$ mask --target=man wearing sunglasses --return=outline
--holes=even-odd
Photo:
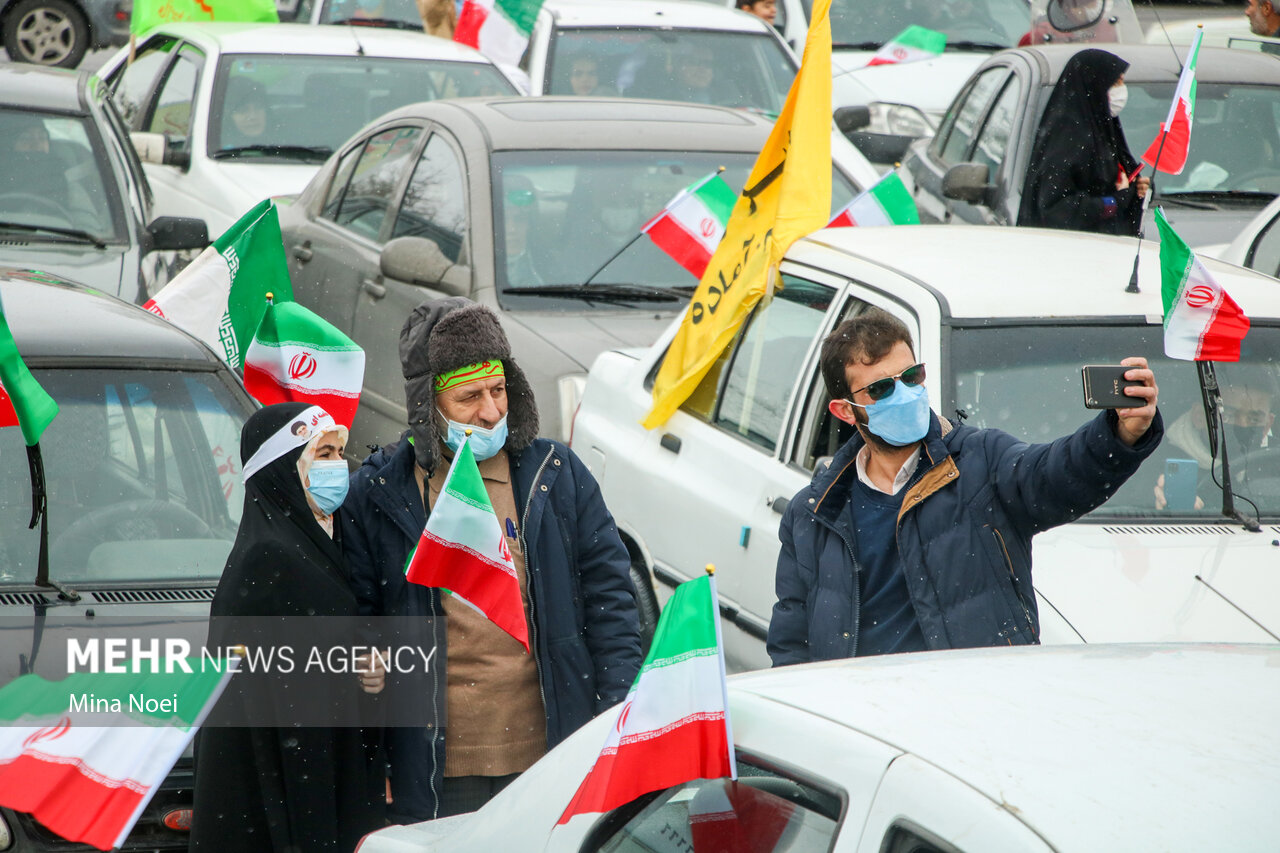
[[[930,410],[925,388],[926,366],[917,360],[908,327],[888,313],[874,308],[838,326],[822,344],[821,364],[831,415],[856,429],[828,465],[790,503],[781,522],[775,605],[768,634],[768,650],[775,666],[823,659],[941,649],[1038,643],[1039,623],[1031,576],[1031,536],[1073,520],[1106,502],[1157,446],[1164,431],[1156,408],[1157,386],[1144,358],[1126,358],[1126,378],[1143,383],[1126,392],[1135,398],[1135,408],[1104,411],[1070,435],[1047,444],[1029,445],[1000,430],[971,428],[939,418]]]

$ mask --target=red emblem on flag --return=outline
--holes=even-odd
[[[900,61],[905,59],[907,56],[907,50],[899,45],[892,50],[892,54],[894,58]]]
[[[499,554],[506,562],[513,562],[513,560],[504,536],[500,534],[499,539]]]
[[[314,375],[318,367],[315,357],[309,353],[303,352],[292,357],[289,364],[289,377],[293,380],[301,380],[310,378]]]
[[[627,701],[619,715],[616,725],[616,730],[621,734],[624,730],[633,702]]]
[[[63,716],[56,725],[39,729],[24,739],[23,744],[24,748],[29,748],[38,742],[54,740],[66,734],[69,730],[71,723],[69,717]]]
[[[1206,285],[1196,285],[1188,290],[1185,299],[1186,303],[1191,307],[1196,308],[1202,308],[1212,304],[1215,300],[1215,294],[1213,289]]]
[[[703,237],[708,238],[714,234],[716,230],[716,223],[710,218],[703,218],[700,222],[700,229]]]

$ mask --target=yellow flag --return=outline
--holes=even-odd
[[[781,112],[736,203],[724,235],[692,297],[691,304],[655,378],[652,409],[642,422],[647,429],[661,425],[690,395],[737,332],[748,314],[768,289],[782,256],[795,240],[825,226],[829,220],[831,188],[831,34],[828,14],[831,0],[815,0],[802,63]]]

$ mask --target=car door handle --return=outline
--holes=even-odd
[[[295,245],[292,250],[295,258],[301,262],[308,262],[313,256],[313,250],[304,245]]]
[[[387,291],[386,287],[370,279],[364,279],[361,283],[362,289],[376,299],[380,299],[384,297]]]
[[[783,514],[789,504],[789,498],[778,496],[780,497],[773,498],[769,503],[770,509],[779,514]]]
[[[679,453],[681,448],[682,442],[680,438],[670,433],[665,433],[660,440],[660,446],[674,453]]]

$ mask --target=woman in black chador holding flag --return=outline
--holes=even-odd
[[[293,671],[263,672],[244,663],[196,739],[192,851],[303,853],[330,851],[350,853],[364,834],[382,826],[385,773],[373,731],[358,728],[362,707],[381,686],[383,673],[302,675],[304,651],[295,647]],[[289,402],[263,408],[249,418],[242,431],[241,455],[245,480],[244,515],[211,607],[210,646],[309,646],[333,626],[349,636],[358,613],[356,600],[348,587],[341,545],[333,539],[332,514],[346,494],[347,470],[342,454],[348,432],[320,408]]]
[[[1017,224],[1133,236],[1139,234],[1143,198],[1150,187],[1148,178],[1137,174],[1138,164],[1128,148],[1118,117],[1128,96],[1122,75],[1129,64],[1110,52],[1088,48],[1074,55],[1066,64],[1045,109],[1031,155]]]

